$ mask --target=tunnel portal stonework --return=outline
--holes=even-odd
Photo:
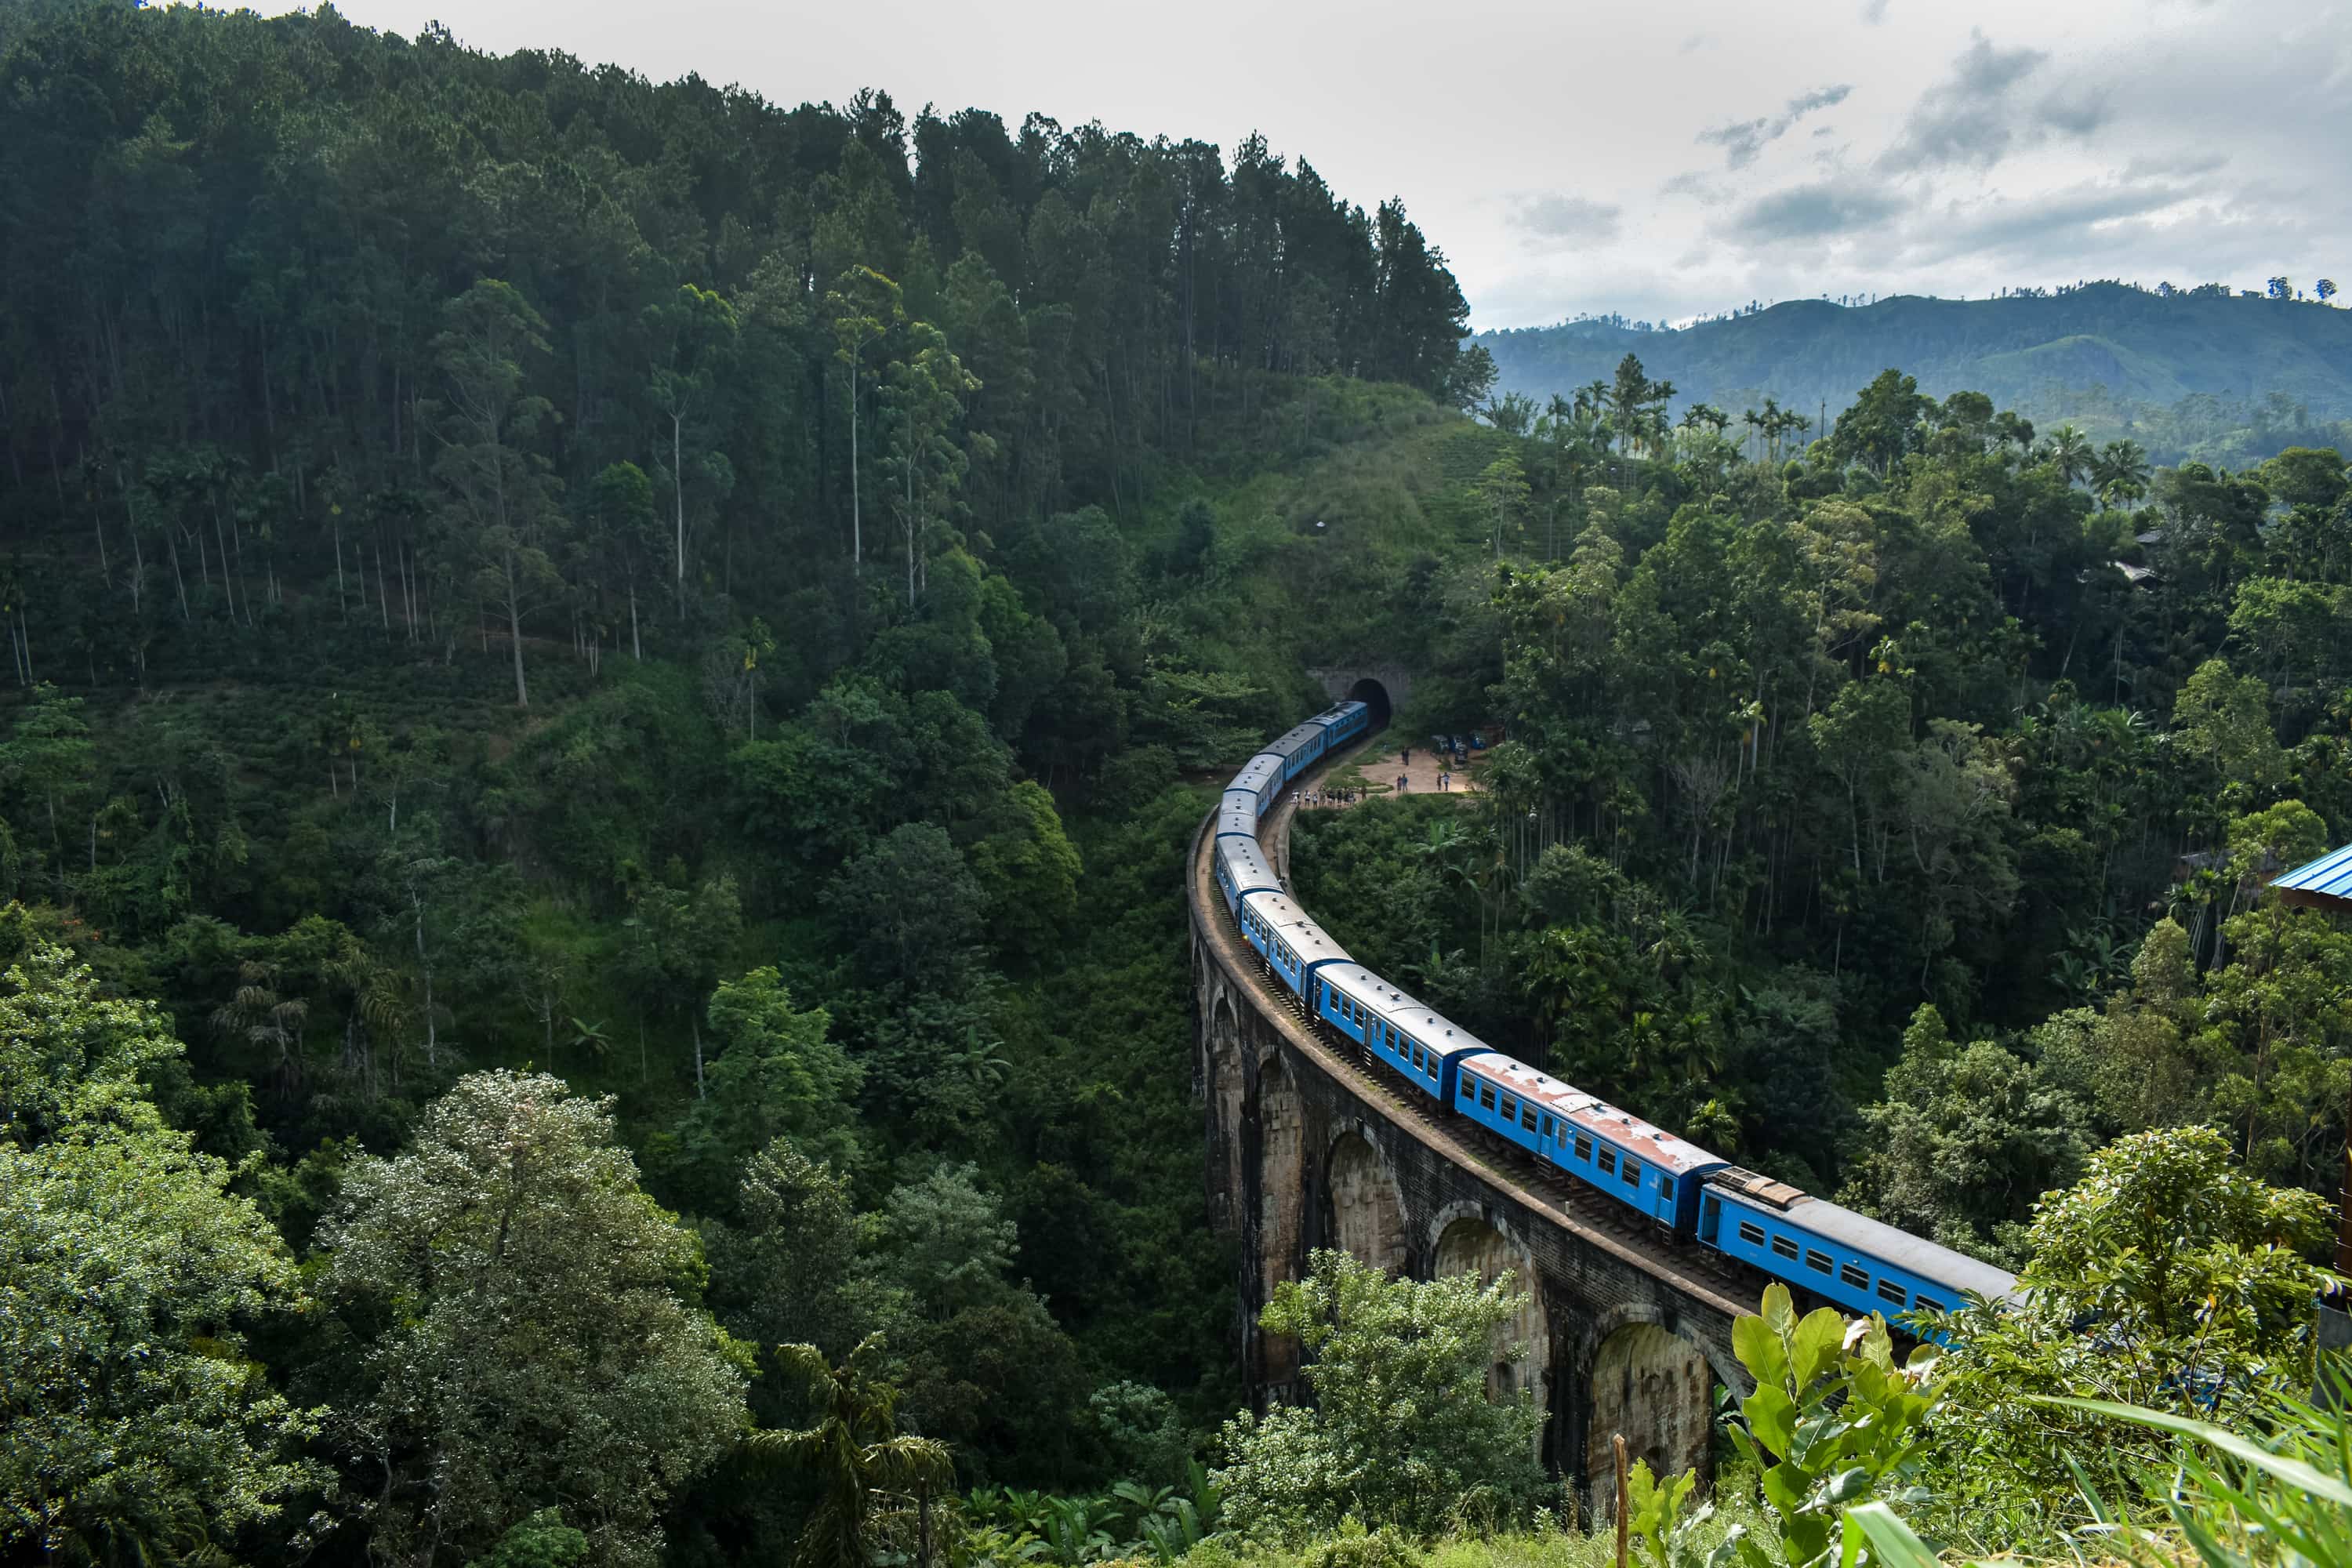
[[[1313,1250],[1338,1247],[1391,1273],[1423,1280],[1450,1272],[1513,1270],[1532,1300],[1513,1328],[1526,1352],[1514,1363],[1500,1345],[1488,1382],[1498,1392],[1529,1391],[1547,1416],[1540,1444],[1544,1461],[1606,1511],[1612,1435],[1622,1431],[1632,1453],[1664,1473],[1710,1468],[1714,1385],[1749,1386],[1731,1351],[1731,1322],[1757,1296],[1718,1259],[1626,1224],[1593,1224],[1507,1154],[1470,1148],[1457,1129],[1409,1102],[1401,1080],[1385,1080],[1314,1031],[1289,1007],[1238,937],[1209,875],[1205,826],[1191,860],[1189,900],[1197,1026],[1195,1090],[1206,1121],[1205,1173],[1213,1223],[1240,1244],[1235,1327],[1244,1376],[1259,1405],[1305,1400],[1297,1343],[1264,1333],[1256,1321],[1276,1284],[1303,1277]]]

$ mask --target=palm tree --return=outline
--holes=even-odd
[[[954,1468],[943,1442],[898,1432],[896,1410],[900,1393],[875,1371],[886,1347],[884,1335],[868,1334],[839,1366],[831,1365],[818,1348],[805,1343],[777,1346],[780,1370],[803,1381],[818,1418],[807,1431],[755,1431],[744,1442],[751,1458],[814,1473],[820,1492],[794,1548],[795,1568],[871,1568],[878,1554],[877,1506],[884,1499],[913,1497],[923,1519],[918,1562],[929,1562],[929,1495],[951,1484]]]
[[[2093,462],[2093,451],[2089,439],[2076,427],[2069,424],[2061,426],[2052,437],[2049,446],[2050,459],[2056,468],[2064,482],[2070,487],[2090,469]]]
[[[2136,500],[2146,495],[2150,468],[2144,451],[2136,441],[2126,439],[2108,443],[2098,454],[2093,464],[2094,482],[2104,503],[2112,508],[2119,500]]]

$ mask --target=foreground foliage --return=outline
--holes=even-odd
[[[1264,1332],[1292,1337],[1311,1358],[1301,1373],[1315,1403],[1236,1415],[1223,1429],[1224,1465],[1213,1478],[1223,1489],[1223,1521],[1243,1538],[1294,1544],[1351,1516],[1423,1536],[1470,1515],[1499,1522],[1524,1518],[1549,1489],[1534,1455],[1542,1416],[1527,1391],[1502,1404],[1488,1399],[1486,1382],[1497,1332],[1525,1308],[1527,1298],[1506,1278],[1488,1282],[1463,1274],[1423,1283],[1389,1278],[1341,1252],[1318,1251],[1307,1279],[1278,1285],[1259,1322]],[[1515,1362],[1527,1347],[1510,1343],[1501,1353]]]
[[[289,1252],[250,1199],[229,1190],[235,1171],[163,1122],[142,1079],[177,1060],[180,1048],[152,1005],[109,999],[64,950],[44,944],[27,951],[0,983],[0,1550],[53,1561],[106,1563],[198,1556],[232,1548],[244,1528],[277,1520],[320,1472],[301,1456],[301,1442],[319,1429],[320,1413],[298,1409],[259,1375],[248,1356],[252,1330],[308,1306]]]

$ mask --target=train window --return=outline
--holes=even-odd
[[[1923,1296],[1914,1296],[1913,1302],[1915,1309],[1922,1312],[1933,1312],[1939,1313],[1945,1310],[1944,1305],[1940,1302]]]
[[[1510,1095],[1506,1094],[1501,1097],[1499,1108],[1499,1114],[1502,1120],[1507,1122],[1516,1119],[1517,1109],[1517,1105]]]
[[[1519,1121],[1524,1130],[1534,1131],[1538,1126],[1537,1114],[1533,1109],[1523,1104],[1520,1109]]]
[[[1839,1272],[1840,1279],[1846,1285],[1858,1289],[1868,1289],[1870,1282],[1870,1277],[1867,1270],[1854,1264],[1849,1263],[1841,1266]]]
[[[1624,1161],[1621,1177],[1626,1184],[1639,1186],[1642,1172],[1642,1168],[1638,1161],[1629,1156]]]
[[[1907,1300],[1906,1290],[1901,1283],[1888,1279],[1880,1279],[1875,1289],[1879,1297],[1898,1306],[1905,1305]]]
[[[1833,1269],[1833,1259],[1827,1254],[1809,1248],[1805,1257],[1806,1266],[1813,1271],[1825,1276],[1830,1275]]]
[[[1465,1076],[1461,1079],[1459,1091],[1460,1097],[1465,1103],[1475,1102],[1475,1084],[1473,1079]]]
[[[1799,1257],[1799,1246],[1794,1239],[1784,1235],[1775,1235],[1770,1239],[1771,1249],[1775,1254],[1793,1260]]]
[[[1604,1145],[1599,1151],[1597,1162],[1600,1170],[1605,1173],[1613,1173],[1616,1168],[1617,1157],[1615,1150]]]
[[[1574,1157],[1580,1161],[1590,1161],[1592,1152],[1592,1142],[1587,1136],[1580,1134],[1574,1140]]]
[[[1494,1089],[1489,1085],[1481,1085],[1479,1092],[1479,1103],[1484,1109],[1493,1110],[1496,1105],[1496,1098]]]
[[[1750,1221],[1742,1220],[1738,1223],[1738,1233],[1740,1240],[1747,1245],[1759,1247],[1765,1244],[1766,1237],[1761,1226]]]
[[[1673,1176],[1661,1173],[1659,1181],[1659,1192],[1662,1199],[1670,1203],[1674,1201],[1675,1194],[1675,1180]]]
[[[1547,1113],[1540,1117],[1540,1138],[1548,1140],[1553,1136],[1554,1129],[1553,1119]]]

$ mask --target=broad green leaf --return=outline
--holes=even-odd
[[[1792,1359],[1795,1379],[1801,1390],[1806,1388],[1833,1366],[1840,1351],[1844,1331],[1843,1319],[1832,1309],[1822,1308],[1807,1315],[1798,1325],[1794,1333]]]
[[[1761,1477],[1761,1488],[1767,1500],[1784,1517],[1793,1518],[1803,1505],[1809,1479],[1801,1469],[1785,1463],[1765,1470]]]
[[[1840,1563],[1848,1568],[1857,1560],[1863,1540],[1866,1540],[1886,1568],[1939,1568],[1937,1555],[1884,1502],[1867,1502],[1848,1510],[1843,1516]]]
[[[1788,1365],[1780,1338],[1764,1317],[1740,1317],[1735,1321],[1732,1335],[1735,1354],[1758,1383],[1759,1388],[1781,1386],[1787,1380]]]
[[[2269,1452],[2250,1440],[2215,1426],[2141,1407],[2102,1401],[2027,1394],[2030,1403],[2080,1409],[2192,1438],[2235,1458],[2281,1480],[2343,1507],[2352,1508],[2352,1486],[2301,1460]]]
[[[1760,1385],[1743,1405],[1742,1413],[1755,1436],[1778,1458],[1787,1458],[1791,1453],[1797,1414],[1794,1405],[1777,1385]]]

